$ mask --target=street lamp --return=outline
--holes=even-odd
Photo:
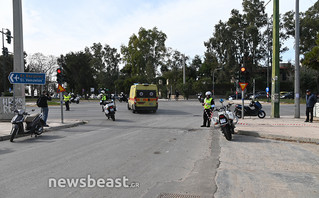
[[[214,80],[215,82],[215,76],[214,78],[215,74],[215,71],[223,69],[221,68],[217,68],[213,70],[213,91],[212,89],[213,92],[213,98],[216,98],[214,96],[215,96],[214,92],[215,94],[215,87],[214,89],[215,85],[214,87],[215,83]]]

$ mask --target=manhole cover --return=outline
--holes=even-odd
[[[163,193],[159,195],[158,198],[200,198],[200,196],[192,195],[175,194],[168,193]]]

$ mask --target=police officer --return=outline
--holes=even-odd
[[[200,127],[210,127],[210,120],[211,112],[213,109],[215,105],[214,106],[214,101],[212,97],[211,98],[212,93],[209,91],[208,90],[205,94],[206,98],[204,99],[204,103],[202,105],[204,106],[203,119],[203,125]]]
[[[66,108],[66,111],[69,111],[70,110],[69,105],[70,100],[71,96],[70,92],[68,95],[64,95],[64,100]]]
[[[100,105],[102,105],[102,112],[104,112],[104,106],[106,103],[106,102],[108,99],[107,95],[103,89],[101,92],[101,95],[102,93]]]

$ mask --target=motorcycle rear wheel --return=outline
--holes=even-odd
[[[266,114],[263,110],[260,110],[258,113],[258,117],[262,119],[263,118],[267,115]]]
[[[230,130],[230,126],[228,125],[226,125],[226,126],[222,128],[225,138],[229,141],[232,139],[232,135]]]
[[[41,135],[43,132],[43,126],[37,126],[35,130],[35,134],[37,135]]]
[[[114,122],[115,120],[115,115],[112,115],[111,117]]]

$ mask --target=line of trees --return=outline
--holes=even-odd
[[[272,16],[268,16],[265,12],[264,1],[256,0],[242,0],[243,12],[233,9],[230,18],[226,21],[220,21],[214,27],[212,37],[203,43],[206,48],[203,56],[188,57],[179,51],[166,46],[167,35],[156,27],[150,29],[140,28],[137,34],[133,34],[126,45],[122,45],[119,50],[106,44],[95,43],[90,47],[85,47],[83,51],[71,52],[56,58],[51,56],[47,57],[39,53],[26,57],[26,71],[44,72],[51,76],[59,64],[63,69],[68,91],[81,94],[90,92],[90,88],[97,90],[103,88],[109,89],[111,93],[129,92],[130,85],[137,82],[154,83],[159,85],[162,96],[166,98],[167,92],[177,90],[186,97],[201,92],[212,90],[213,79],[215,79],[215,93],[224,95],[235,91],[235,85],[241,65],[245,66],[250,78],[248,79],[249,85],[248,90],[252,89],[252,80],[256,79],[256,90],[265,90],[267,77],[264,69],[271,63],[272,37]],[[300,54],[305,55],[302,59],[301,80],[301,91],[308,88],[319,91],[319,60],[318,56],[319,40],[319,0],[305,12],[300,14],[301,32]],[[287,39],[294,37],[294,12],[290,11],[280,16],[280,41],[281,53],[289,49],[283,45]],[[11,56],[5,57],[1,56],[0,60],[7,62],[6,75],[0,75],[0,79],[8,76],[8,71],[12,71]],[[293,81],[281,85],[281,90],[292,91]],[[183,74],[182,69],[185,64],[186,71],[186,83],[183,85]],[[4,90],[1,85],[0,90]]]

